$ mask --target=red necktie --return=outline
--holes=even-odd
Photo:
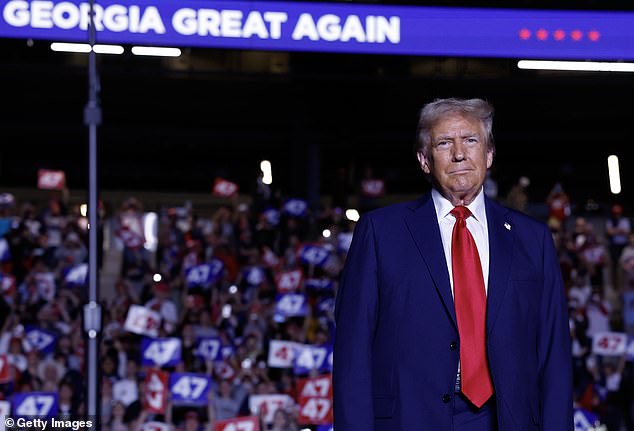
[[[476,244],[473,237],[467,227],[466,220],[471,214],[470,210],[463,206],[457,206],[450,212],[456,219],[452,234],[452,246],[451,250],[455,308],[460,338],[461,389],[464,395],[477,407],[481,407],[493,394],[493,387],[488,367],[485,336],[486,299],[485,288],[481,264]]]

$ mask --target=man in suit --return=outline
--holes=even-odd
[[[493,160],[492,107],[483,100],[442,99],[426,105],[419,118],[416,153],[420,166],[432,185],[432,192],[413,202],[393,205],[365,214],[357,224],[336,300],[336,333],[334,355],[334,428],[339,431],[572,431],[572,407],[571,356],[566,302],[558,260],[549,228],[525,215],[503,207],[483,195],[482,186]]]

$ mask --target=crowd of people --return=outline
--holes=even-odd
[[[157,249],[148,248],[142,203],[131,197],[98,228],[110,229],[121,249],[121,264],[115,285],[100,288],[114,292],[103,304],[103,320],[100,338],[100,423],[104,431],[139,431],[148,423],[189,431],[214,430],[231,418],[255,418],[261,430],[292,431],[303,429],[327,430],[332,419],[331,392],[305,394],[306,382],[329,379],[334,332],[333,309],[338,280],[356,223],[340,207],[314,212],[300,199],[275,202],[254,200],[251,206],[230,198],[209,217],[198,216],[190,207],[163,208],[158,212]],[[58,414],[77,418],[86,415],[85,392],[86,383],[85,342],[82,319],[87,255],[87,221],[80,207],[66,205],[62,198],[51,199],[43,209],[2,194],[0,198],[0,326],[0,365],[5,357],[8,366],[0,369],[0,400],[11,401],[14,412],[24,393],[56,393],[55,407]],[[548,198],[549,224],[559,255],[569,303],[574,369],[574,396],[576,407],[598,417],[608,430],[634,429],[634,368],[626,335],[634,335],[628,312],[628,292],[634,292],[634,235],[620,205],[613,205],[604,218],[589,218],[574,210],[562,187],[557,185]],[[526,202],[515,189],[511,207]],[[607,337],[604,345],[596,342],[599,336]]]

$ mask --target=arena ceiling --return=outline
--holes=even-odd
[[[260,159],[272,160],[275,184],[288,194],[302,194],[306,184],[306,164],[318,157],[321,163],[320,179],[322,193],[332,193],[335,174],[342,166],[358,178],[368,164],[387,181],[388,192],[413,194],[427,187],[411,153],[417,113],[423,103],[439,97],[484,97],[496,107],[494,132],[498,149],[493,171],[503,194],[523,174],[532,179],[530,199],[541,201],[555,181],[561,181],[579,202],[589,198],[607,202],[613,199],[608,189],[607,155],[619,155],[623,187],[622,201],[634,196],[629,187],[634,184],[630,167],[634,161],[630,132],[634,114],[634,76],[627,74],[540,72],[517,70],[516,59],[453,58],[217,50],[187,48],[179,59],[148,59],[125,55],[100,58],[99,64],[104,125],[100,128],[101,186],[105,189],[208,191],[216,175],[234,180],[246,191],[253,186]],[[0,40],[3,58],[0,64],[0,184],[7,186],[34,186],[37,168],[65,169],[71,187],[82,188],[86,185],[87,132],[81,121],[87,94],[86,56],[50,52],[48,41]],[[513,7],[622,10],[616,2],[522,2],[513,3]],[[479,6],[508,7],[505,1],[478,2]],[[459,5],[446,0],[433,5]]]

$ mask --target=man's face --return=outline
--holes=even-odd
[[[485,180],[487,169],[492,165],[493,153],[487,148],[485,132],[479,120],[457,114],[449,114],[434,125],[431,130],[431,142],[427,149],[426,154],[418,153],[418,159],[424,172],[431,175],[433,183],[440,193],[448,199],[455,205],[465,205],[470,203],[476,196]]]

